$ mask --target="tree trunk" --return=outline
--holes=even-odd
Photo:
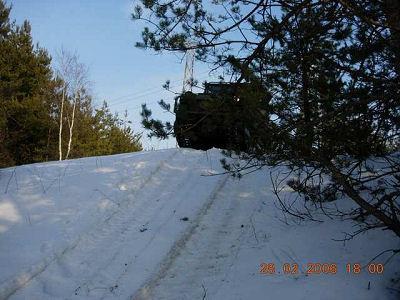
[[[399,220],[394,217],[392,218],[384,213],[384,212],[375,207],[363,198],[360,195],[352,186],[349,182],[346,176],[340,172],[332,162],[328,160],[323,160],[323,163],[328,169],[330,171],[335,182],[342,186],[346,194],[356,203],[369,214],[372,215],[381,222],[388,228],[394,232],[400,238],[400,224]]]
[[[48,161],[49,155],[50,140],[51,134],[51,127],[49,127],[48,132],[47,141],[46,150],[46,154],[45,161]]]
[[[70,153],[72,141],[73,133],[74,122],[75,114],[76,104],[79,97],[79,93],[78,93],[74,100],[73,107],[71,123],[69,127],[69,139],[67,153],[65,159],[68,159]]]
[[[60,115],[59,128],[59,161],[63,160],[62,159],[62,138],[63,120],[63,113],[64,103],[65,93],[65,89],[63,88],[61,103]]]

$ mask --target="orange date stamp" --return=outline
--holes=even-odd
[[[296,263],[283,263],[280,267],[275,265],[275,263],[261,263],[259,267],[259,273],[265,275],[274,275],[278,274],[291,275],[301,274],[312,275],[319,275],[323,274],[328,275],[333,275],[339,272],[344,272],[348,274],[352,274],[356,275],[361,273],[366,272],[370,274],[384,274],[384,264],[380,263],[370,263],[364,267],[359,263],[348,263],[343,266],[338,267],[338,263],[316,263],[308,263],[304,266],[300,266]]]

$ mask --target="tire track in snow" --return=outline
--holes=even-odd
[[[152,228],[144,234],[139,232],[137,224],[144,224],[146,220],[159,219],[154,216],[161,212],[160,205],[156,206],[155,200],[162,192],[166,187],[170,187],[164,195],[165,201],[173,204],[175,209],[183,200],[188,199],[188,195],[197,195],[198,200],[208,198],[198,194],[198,192],[195,188],[198,184],[198,180],[190,180],[187,183],[187,179],[200,175],[199,171],[205,166],[199,163],[204,159],[196,154],[194,156],[190,153],[184,153],[185,162],[180,160],[174,163],[173,161],[165,165],[169,168],[158,173],[152,184],[162,181],[163,183],[150,188],[145,188],[142,192],[137,194],[137,196],[143,195],[146,200],[141,202],[146,205],[143,210],[131,209],[125,210],[126,214],[119,222],[116,218],[120,218],[121,214],[111,220],[110,225],[102,229],[111,233],[104,237],[103,232],[98,232],[98,235],[101,240],[96,240],[96,236],[90,241],[89,250],[87,250],[85,244],[81,244],[77,249],[67,255],[60,258],[57,263],[52,265],[47,272],[34,281],[34,285],[31,285],[16,295],[18,299],[22,298],[26,295],[31,296],[34,291],[42,290],[37,298],[44,299],[65,298],[65,295],[72,295],[68,298],[81,299],[99,299],[104,291],[109,291],[108,296],[112,297],[116,295],[112,283],[124,270],[120,271],[125,261],[120,259],[125,259],[132,256],[132,251],[135,250],[135,240],[139,242],[139,246],[144,243],[136,238],[138,237],[147,239],[145,235],[152,232]],[[89,261],[80,271],[75,262],[86,261],[91,256],[100,256],[108,261],[104,264],[101,258]],[[161,224],[156,223],[158,227],[157,231],[162,230],[162,227],[170,221],[173,214],[168,215],[164,214],[160,220]],[[163,239],[162,233],[159,237],[155,231],[152,238],[157,238],[155,244],[153,243],[149,250],[152,251],[159,246],[160,238]],[[68,266],[72,266],[74,270],[68,273],[73,274],[74,278],[65,280],[66,274],[60,274],[64,269],[68,269]],[[208,190],[215,186],[215,181],[207,179],[201,179],[204,183],[208,182],[209,188],[204,190],[204,194],[208,195]],[[85,272],[84,277],[87,271],[91,271],[92,276],[89,276],[89,282],[87,287],[84,282],[79,280],[86,280],[80,276]],[[183,223],[176,218],[172,219],[179,228],[171,228],[181,233]],[[135,273],[140,275],[135,277],[135,280],[140,279],[140,283],[147,277],[140,273]],[[136,215],[143,216],[139,222],[129,214],[133,212]],[[130,295],[132,283],[127,285],[126,298]],[[139,256],[149,251],[144,248],[136,252]],[[112,245],[114,250],[110,252],[108,249],[109,244]],[[142,262],[141,256],[137,259],[140,266]],[[198,163],[193,163],[192,158],[198,159]],[[149,266],[152,271],[154,267],[151,262]],[[94,285],[90,280],[94,275]],[[54,276],[57,284],[52,283]],[[199,201],[198,208],[204,201]],[[129,230],[125,225],[132,225]],[[162,254],[168,251],[169,248],[161,252]],[[113,261],[116,256],[120,261]],[[189,201],[183,205],[193,204]],[[73,295],[76,289],[78,295]],[[64,289],[61,293],[59,287]],[[189,193],[194,189],[194,194]],[[120,233],[121,228],[125,233]],[[63,280],[57,282],[60,277]],[[104,249],[104,251],[97,251],[100,249]],[[116,274],[115,269],[120,273]],[[205,186],[200,183],[200,187]],[[132,243],[132,233],[134,238]],[[78,254],[83,254],[80,258]],[[156,262],[159,261],[157,255]],[[115,248],[119,251],[114,252]],[[149,198],[148,192],[151,193]],[[180,189],[183,185],[184,189]],[[118,250],[121,246],[122,250]],[[78,280],[74,280],[77,276]],[[149,209],[152,214],[149,214]]]
[[[131,253],[128,254],[123,252],[124,249],[119,249],[110,255],[111,256],[106,263],[101,266],[97,272],[94,272],[94,276],[90,276],[80,283],[79,287],[86,287],[86,296],[89,297],[90,292],[94,287],[99,285],[102,276],[97,273],[110,273],[104,271],[108,268],[117,265],[125,265],[125,268],[116,275],[117,280],[110,280],[106,286],[111,288],[118,285],[118,281],[126,274],[130,266],[134,265],[135,261],[139,259],[141,254],[144,253],[165,225],[175,214],[176,208],[186,199],[183,197],[173,197],[179,200],[174,203],[172,207],[167,208],[173,211],[163,220],[160,214],[164,213],[166,206],[171,204],[174,199],[164,199],[161,197],[154,203],[148,203],[147,207],[142,211],[135,209],[134,214],[127,219],[123,220],[122,232],[118,244],[123,245],[125,249],[134,236],[142,237],[144,233],[139,233],[137,227],[138,223],[145,224],[150,228],[147,232],[152,233],[146,244],[133,254]],[[154,192],[161,195],[166,188],[180,192],[182,187],[187,186],[187,178],[198,174],[195,168],[204,159],[200,156],[195,164],[191,163],[191,169],[190,174],[184,174],[187,176],[180,176],[178,181],[170,183],[166,182]],[[176,180],[171,172],[167,172],[169,181]],[[153,230],[152,225],[152,220],[163,221],[156,223],[157,227]],[[151,210],[152,214],[146,214],[146,210]],[[126,257],[134,257],[127,262]],[[109,291],[109,288],[104,288],[105,291]],[[137,218],[141,218],[139,223]],[[105,298],[106,292],[103,296]]]
[[[187,242],[189,240],[212,205],[220,192],[224,187],[230,176],[226,175],[221,179],[220,179],[217,185],[211,193],[205,203],[197,214],[193,222],[190,226],[173,245],[172,247],[162,261],[159,267],[157,272],[144,283],[136,292],[131,298],[134,300],[142,300],[149,299],[148,296],[152,289],[156,286],[159,281],[163,279],[174,262]]]
[[[224,193],[212,206],[202,219],[198,227],[182,249],[179,255],[162,277],[139,295],[135,295],[137,300],[150,299],[201,299],[204,295],[203,284],[207,289],[207,296],[211,299],[221,299],[221,294],[217,298],[215,295],[223,284],[232,280],[236,273],[235,269],[237,261],[237,257],[243,246],[250,247],[257,247],[265,244],[266,240],[260,236],[258,241],[254,240],[253,232],[249,222],[255,213],[261,211],[263,206],[260,196],[255,193],[247,199],[241,195],[251,194],[248,183],[242,184],[246,179],[229,185]],[[210,281],[214,283],[209,286]]]
[[[67,253],[76,248],[83,240],[100,226],[107,226],[107,223],[116,215],[123,210],[123,205],[127,203],[131,199],[128,199],[121,204],[120,207],[104,220],[99,223],[95,223],[90,229],[83,233],[75,240],[67,246],[60,250],[59,250],[50,257],[45,259],[14,277],[0,284],[0,299],[7,299],[26,286],[28,283],[41,274],[51,265],[62,258]],[[160,172],[167,162],[172,160],[181,151],[177,150],[167,157],[161,160],[154,169],[137,188],[131,193],[131,197],[138,191],[145,187],[152,179],[156,174]]]

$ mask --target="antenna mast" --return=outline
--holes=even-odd
[[[194,58],[195,50],[192,48],[186,51],[186,60],[184,73],[183,86],[183,93],[187,91],[192,91],[193,72],[194,62]],[[189,47],[193,46],[193,44],[189,43],[188,45]]]

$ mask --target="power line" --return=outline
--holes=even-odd
[[[161,92],[166,90],[163,88],[158,88],[157,90],[151,89],[150,88],[147,92],[145,91],[144,91],[140,93],[134,94],[130,95],[128,99],[120,100],[122,101],[112,102],[106,102],[109,103],[109,107],[122,104],[124,103],[133,101],[147,96]],[[171,88],[176,88],[180,86],[180,83],[172,86],[169,87]],[[208,76],[202,77],[198,79],[201,80],[202,80],[207,78]],[[207,72],[203,72],[202,74],[208,73],[208,70]],[[139,107],[142,105],[138,106]]]
[[[152,90],[159,90],[160,88],[158,85],[157,87],[153,87],[145,90],[133,93],[127,94],[122,96],[116,97],[118,98],[111,99],[108,101],[112,101],[119,100],[125,98],[135,96],[136,94],[140,94],[145,93]],[[116,101],[118,102],[120,101]]]
[[[136,95],[139,94],[147,93],[147,92],[155,90],[154,91],[164,90],[158,86],[153,86],[153,87],[137,92],[132,93],[120,96],[112,99],[108,99],[108,101],[113,101],[121,99],[128,97],[131,97]],[[180,77],[180,76],[174,78],[173,82],[178,81],[179,81]],[[209,72],[207,69],[206,71],[199,74],[200,75],[198,76],[203,75]]]

